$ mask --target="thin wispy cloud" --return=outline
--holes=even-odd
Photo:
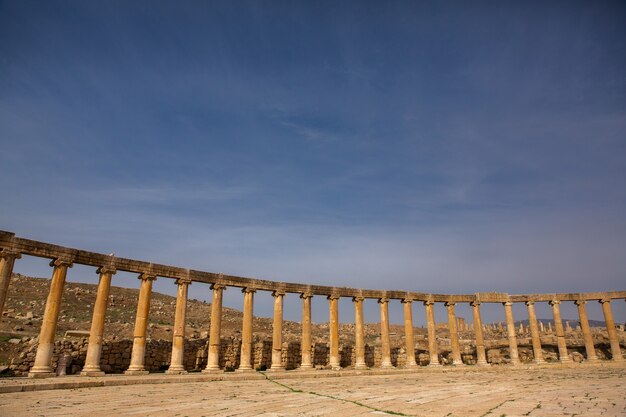
[[[626,187],[626,60],[623,51],[625,9],[623,3],[573,3],[565,10],[555,5],[419,3],[340,4],[296,2],[279,7],[243,2],[78,3],[61,1],[51,5],[25,1],[0,4],[0,228],[36,239],[179,266],[274,279],[332,285],[448,292],[500,291],[523,292],[618,290],[626,272]],[[27,259],[17,265],[29,272]]]

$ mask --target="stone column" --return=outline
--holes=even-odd
[[[8,291],[13,269],[15,259],[18,259],[22,256],[18,253],[13,251],[6,250],[0,251],[0,321],[4,310],[4,306]]]
[[[436,337],[436,326],[434,312],[434,301],[425,301],[424,303],[426,310],[427,323],[428,333],[428,338],[430,361],[429,366],[440,366],[438,358],[438,349]]]
[[[412,299],[402,299],[401,301],[403,305],[404,314],[405,336],[406,353],[407,357],[405,367],[411,368],[417,367],[417,363],[415,357],[415,349],[414,334],[412,312]]]
[[[302,300],[302,330],[301,353],[301,363],[300,368],[301,370],[310,369],[314,366],[312,365],[311,348],[311,302],[312,294],[308,293],[304,293],[299,296]]]
[[[534,358],[534,362],[537,364],[541,364],[545,363],[543,356],[539,330],[537,322],[536,314],[535,310],[534,301],[527,301],[526,303],[527,307],[529,320],[529,324],[531,335],[533,348]]]
[[[578,300],[574,302],[578,308],[580,323],[586,350],[587,354],[587,359],[590,363],[598,360],[596,355],[592,336],[590,327],[588,322],[588,318],[585,305],[586,305],[586,300]]]
[[[108,304],[112,275],[116,273],[116,269],[109,267],[101,267],[96,271],[100,275],[96,298],[94,305],[87,353],[84,366],[81,372],[81,376],[103,376],[104,374],[100,367],[103,335],[106,311]]]
[[[210,288],[213,290],[211,310],[210,332],[207,365],[203,372],[220,372],[219,359],[221,340],[222,305],[224,285],[218,284],[212,284]]]
[[[472,307],[475,337],[476,348],[477,356],[477,366],[484,366],[488,365],[486,358],[486,353],[484,344],[483,329],[480,311],[480,301],[472,301],[470,304]]]
[[[457,320],[455,312],[455,302],[446,302],[445,305],[447,307],[448,319],[448,330],[449,328],[451,347],[452,351],[453,365],[464,365],[461,358],[460,349],[458,335],[458,331]]]
[[[353,297],[354,308],[355,310],[355,370],[363,370],[368,368],[365,361],[364,331],[363,308],[364,297]]]
[[[553,300],[548,303],[552,306],[553,316],[555,327],[555,333],[557,338],[557,342],[559,353],[559,361],[562,363],[572,362],[568,354],[562,320],[560,312],[560,300]]]
[[[282,363],[282,334],[283,312],[283,301],[285,293],[281,291],[273,291],[272,295],[274,299],[273,335],[272,350],[272,362],[270,371],[284,371],[285,369]]]
[[[56,375],[54,371],[51,367],[51,363],[54,347],[54,342],[63,291],[66,279],[67,269],[72,266],[72,262],[60,259],[56,259],[49,264],[54,267],[50,287],[45,307],[44,314],[39,336],[39,342],[34,363],[28,375],[30,377],[47,377]]]
[[[253,307],[254,295],[255,290],[250,288],[243,288],[242,291],[244,294],[244,304],[242,332],[242,340],[241,347],[240,364],[238,371],[242,372],[253,371],[252,346]]]
[[[390,338],[389,331],[389,321],[388,306],[389,300],[386,298],[382,298],[378,300],[380,307],[381,333],[381,351],[382,357],[381,364],[381,368],[386,369],[393,368],[391,360]]]
[[[186,316],[186,312],[188,292],[188,287],[191,283],[191,280],[187,279],[179,279],[175,281],[178,286],[177,293],[174,329],[170,365],[166,373],[169,374],[186,374],[187,372],[184,367],[184,346],[185,338]]]
[[[505,313],[510,354],[511,364],[514,365],[518,365],[520,364],[518,350],[516,335],[514,318],[512,308],[512,302],[508,301],[503,303]]]
[[[147,273],[143,273],[138,277],[141,281],[133,338],[133,342],[130,365],[124,374],[133,375],[142,375],[150,373],[145,368],[145,355],[146,333],[149,318],[149,314],[152,286],[153,281],[156,280],[156,276]]]
[[[610,304],[610,299],[602,299],[598,301],[602,304],[602,308],[605,319],[606,326],[611,348],[612,358],[613,361],[619,362],[623,361],[623,357],[621,351],[618,337]]]
[[[339,347],[338,320],[338,301],[340,297],[337,295],[328,295],[330,314],[330,318],[329,329],[330,333],[329,337],[330,345],[330,353],[329,364],[333,370],[340,370],[341,368],[340,364]]]

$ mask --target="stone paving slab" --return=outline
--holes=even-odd
[[[264,379],[263,374],[256,372],[232,372],[212,373],[208,374],[197,372],[181,375],[168,375],[164,373],[151,373],[146,375],[132,376],[121,374],[109,374],[97,377],[88,377],[73,375],[41,379],[35,379],[24,377],[8,377],[0,378],[0,393],[61,389],[84,388],[125,385],[175,383],[185,383],[218,381],[251,380]],[[278,380],[285,379],[297,379],[343,377],[365,375],[434,374],[462,372],[484,372],[490,370],[501,372],[545,369],[547,373],[557,369],[567,369],[608,368],[621,367],[625,365],[608,361],[591,364],[586,363],[578,364],[567,364],[521,365],[516,367],[504,366],[479,367],[473,366],[448,366],[436,368],[420,367],[413,369],[396,368],[392,369],[384,369],[376,368],[364,370],[343,369],[339,371],[323,370],[315,370],[303,371],[295,370],[269,373],[272,379]]]
[[[0,416],[107,416],[112,415],[151,416],[352,416],[394,415],[455,417],[574,416],[626,416],[626,366],[601,366],[513,369],[497,367],[479,370],[469,367],[438,371],[389,372],[361,375],[350,371],[306,373],[267,374],[233,374],[222,376],[221,380],[207,379],[207,375],[185,375],[172,382],[172,376],[149,376],[133,378],[121,376],[100,378],[129,384],[72,389],[0,393]],[[24,380],[23,387],[30,387],[51,382],[43,380]],[[0,380],[0,384],[10,388],[11,381]],[[171,383],[159,382],[159,378],[166,379]],[[142,380],[141,384],[133,384],[133,380]],[[71,380],[86,378],[66,377]]]

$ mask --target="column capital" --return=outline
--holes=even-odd
[[[96,273],[101,275],[105,274],[109,274],[113,275],[116,274],[117,271],[115,267],[111,266],[100,266],[96,271]]]
[[[608,298],[604,298],[599,300],[598,299],[599,303],[603,304],[606,303],[610,303],[611,301],[612,300]]]
[[[256,291],[256,289],[251,287],[243,287],[241,290],[242,293],[255,293]]]
[[[352,301],[355,302],[362,302],[366,299],[364,297],[360,296],[354,296],[356,297],[352,297]]]
[[[7,258],[20,259],[21,257],[21,253],[19,252],[5,249],[1,251],[0,252],[0,259],[9,259]]]
[[[528,306],[536,304],[535,303],[535,301],[531,300],[529,300],[524,303]]]
[[[562,302],[560,300],[556,299],[552,300],[551,301],[550,299],[549,304],[553,306],[554,305],[558,305]]]
[[[456,302],[452,301],[446,301],[445,303],[444,301],[444,306],[448,307],[451,306],[455,306],[456,304]]]
[[[384,298],[379,298],[377,302],[380,304],[390,303],[389,302],[389,298],[383,297]]]
[[[214,283],[210,285],[210,289],[215,290],[223,290],[227,289],[226,285],[219,283]]]
[[[150,281],[154,281],[157,279],[156,275],[148,273],[141,273],[138,277],[138,279],[145,281],[149,280]]]
[[[340,295],[335,294],[331,294],[327,296],[327,299],[330,300],[338,300],[340,297],[341,299]]]
[[[470,306],[474,307],[475,306],[480,306],[481,304],[482,303],[478,300],[475,300],[470,302]]]
[[[507,302],[503,302],[502,305],[507,306],[512,306],[513,304],[513,302],[509,301],[505,301]]]
[[[179,278],[175,280],[176,285],[191,285],[192,282],[191,279],[187,278]]]
[[[586,304],[586,300],[578,300],[574,301],[575,305],[579,306],[580,305],[584,305]]]
[[[65,258],[57,258],[55,259],[54,259],[50,262],[50,266],[55,267],[60,267],[64,266],[70,269],[73,265],[73,261],[70,260]]]
[[[414,301],[415,301],[414,299],[410,298],[406,297],[408,298],[402,298],[401,301],[402,304],[410,304]]]
[[[299,298],[303,299],[312,298],[313,296],[313,294],[309,292],[304,292],[306,293],[301,293],[299,297]]]
[[[281,290],[276,290],[272,291],[272,296],[275,297],[282,297],[286,295],[285,291]]]
[[[435,304],[435,302],[431,300],[428,300],[423,302],[425,306],[430,306]]]

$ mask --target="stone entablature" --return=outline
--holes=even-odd
[[[383,298],[396,299],[400,300],[409,298],[415,301],[456,302],[468,302],[476,301],[497,303],[509,301],[516,302],[536,301],[548,302],[555,299],[565,301],[615,299],[626,299],[626,291],[617,291],[582,293],[532,294],[510,295],[505,293],[483,292],[472,294],[431,294],[419,292],[359,289],[346,287],[338,287],[282,282],[236,276],[219,273],[207,272],[123,258],[16,237],[14,233],[0,230],[0,248],[4,251],[9,251],[25,255],[54,259],[66,259],[76,264],[96,267],[109,266],[117,270],[139,274],[146,273],[160,277],[189,280],[208,284],[219,283],[229,287],[252,288],[257,290],[273,292],[279,289],[287,293],[308,293],[321,296],[360,297],[377,300]]]
[[[469,303],[473,308],[476,365],[486,365],[484,337],[480,316],[480,303],[501,303],[504,309],[510,363],[514,365],[521,363],[518,345],[518,335],[511,305],[524,302],[527,307],[534,363],[544,363],[540,333],[535,312],[535,302],[547,302],[552,305],[560,362],[570,362],[560,316],[560,302],[572,301],[577,305],[587,361],[598,361],[585,306],[589,300],[601,302],[610,343],[611,360],[622,362],[623,358],[610,305],[612,299],[626,299],[626,291],[511,295],[503,293],[485,292],[463,295],[428,294],[418,292],[356,289],[270,281],[186,269],[105,255],[16,237],[13,233],[0,231],[0,315],[3,308],[15,260],[27,255],[51,259],[52,277],[35,356],[29,373],[29,377],[46,377],[55,375],[52,365],[55,348],[55,333],[68,268],[80,264],[94,267],[100,278],[93,314],[91,331],[82,374],[88,376],[104,375],[101,365],[103,345],[104,324],[112,275],[118,270],[137,273],[141,282],[129,366],[124,373],[134,375],[147,374],[150,370],[146,363],[146,331],[149,318],[152,282],[159,277],[174,279],[178,287],[174,332],[168,374],[185,373],[185,336],[187,289],[192,282],[209,283],[213,294],[210,334],[205,372],[221,372],[224,366],[220,364],[221,338],[222,292],[229,286],[241,288],[244,295],[243,321],[238,370],[242,372],[253,371],[258,352],[253,345],[253,309],[255,291],[269,291],[274,298],[273,338],[269,351],[271,371],[280,372],[298,363],[297,358],[285,362],[282,338],[283,298],[288,293],[299,294],[303,301],[302,341],[310,344],[310,300],[313,295],[325,296],[329,303],[329,328],[328,365],[336,371],[348,365],[362,370],[369,367],[362,331],[363,325],[362,302],[367,298],[377,300],[380,306],[380,368],[392,368],[398,366],[390,345],[388,307],[390,300],[400,300],[404,305],[406,358],[416,358],[417,351],[412,328],[412,305],[414,301],[424,302],[428,331],[428,360],[430,366],[441,366],[434,311],[434,303],[444,303],[447,309],[452,365],[464,366],[455,307],[459,303]],[[344,349],[340,349],[338,327],[338,302],[341,297],[352,298],[355,308],[355,350],[350,349],[354,358],[346,361]],[[314,366],[316,352],[299,353],[300,365],[305,369]],[[406,367],[416,366],[415,360],[408,360]]]

